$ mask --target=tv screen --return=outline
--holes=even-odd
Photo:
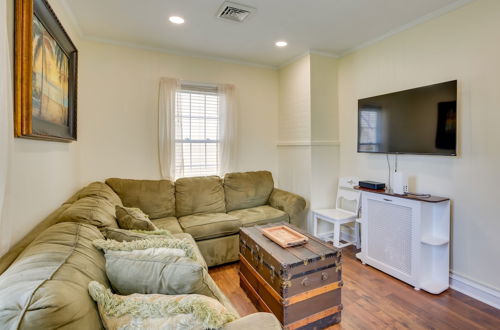
[[[393,93],[358,100],[358,152],[378,153],[445,155],[456,156],[457,116],[457,80]]]

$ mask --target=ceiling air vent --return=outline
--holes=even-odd
[[[255,8],[228,1],[225,1],[221,7],[217,15],[218,18],[230,20],[236,22],[242,22],[246,20],[255,10]]]

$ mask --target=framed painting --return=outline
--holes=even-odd
[[[70,142],[77,140],[77,71],[78,51],[46,0],[16,0],[15,33],[15,104],[14,125],[15,136],[27,138]]]

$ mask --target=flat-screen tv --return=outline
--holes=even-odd
[[[358,152],[377,153],[412,154],[441,155],[455,156],[457,152],[456,148],[457,132],[457,80],[448,82],[361,99],[358,102]]]

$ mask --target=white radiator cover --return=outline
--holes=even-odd
[[[362,262],[368,264],[412,285],[418,290],[422,288],[431,293],[437,294],[449,288],[449,249],[450,201],[431,203],[374,193],[362,192],[362,210],[361,214],[362,250],[358,255]]]
[[[412,216],[412,209],[408,207],[370,199],[368,199],[370,214],[370,230],[368,233],[368,246],[369,256],[389,266],[410,276],[412,273],[412,248],[411,244],[413,235]]]

